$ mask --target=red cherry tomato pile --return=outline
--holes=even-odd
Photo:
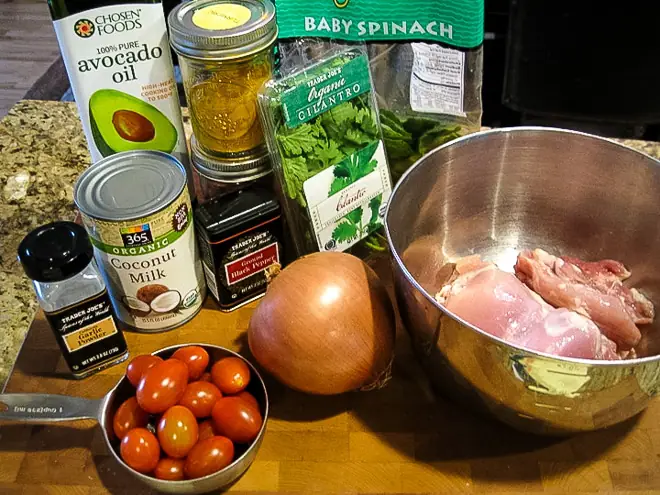
[[[223,469],[233,461],[235,454],[235,444],[249,445],[257,436],[263,422],[256,398],[245,390],[250,381],[250,370],[244,361],[235,357],[220,358],[207,372],[210,362],[208,352],[198,345],[179,348],[168,360],[150,355],[136,356],[129,364],[126,372],[127,378],[136,388],[136,394],[121,404],[114,415],[113,430],[120,442],[120,454],[125,463],[137,471],[164,480],[181,480],[202,477]],[[155,418],[155,434],[149,430],[150,423]]]

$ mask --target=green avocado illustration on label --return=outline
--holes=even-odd
[[[171,153],[177,143],[178,134],[176,129],[169,119],[159,110],[149,103],[121,91],[110,89],[102,89],[95,92],[91,97],[89,103],[90,121],[95,144],[103,156],[108,156],[119,152],[140,149],[150,149]]]

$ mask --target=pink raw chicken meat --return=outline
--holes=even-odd
[[[654,317],[653,304],[635,289],[631,289],[623,285],[622,281],[629,277],[630,273],[621,263],[611,260],[588,262],[568,257],[556,257],[540,249],[519,253],[515,269],[517,277],[553,306],[572,310],[593,320],[607,337],[617,344],[620,351],[629,350],[638,344],[642,335],[636,325],[651,323]]]
[[[566,357],[615,360],[619,359],[615,343],[603,335],[591,320],[573,311],[553,308],[525,285],[514,275],[498,269],[495,265],[481,261],[478,257],[469,257],[457,262],[453,279],[436,295],[436,299],[450,311],[475,326],[510,343],[529,349]]]

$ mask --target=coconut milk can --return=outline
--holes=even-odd
[[[118,318],[129,327],[142,332],[157,332],[177,327],[192,318],[201,308],[206,291],[202,266],[199,258],[195,239],[192,207],[187,187],[186,171],[182,164],[173,156],[157,151],[131,151],[117,154],[100,161],[85,171],[75,184],[74,197],[93,245],[97,262],[105,276]]]

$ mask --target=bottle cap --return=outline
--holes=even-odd
[[[18,258],[22,265],[26,274],[30,279],[40,282],[53,282],[60,281],[73,276],[82,271],[93,259],[93,249],[87,233],[82,226],[72,222],[60,221],[47,224],[39,227],[27,234],[20,244],[18,250]]]

